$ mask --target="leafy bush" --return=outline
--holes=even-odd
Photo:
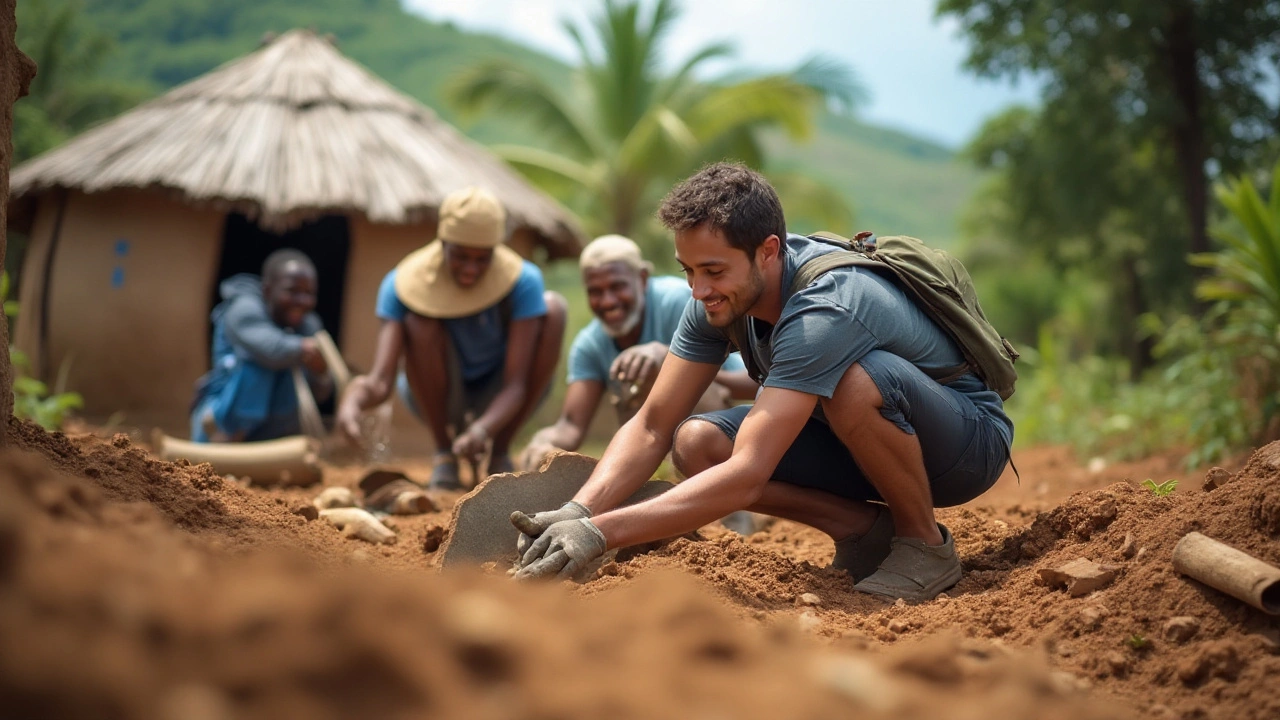
[[[52,393],[46,384],[26,374],[30,370],[26,355],[11,345],[10,356],[13,372],[14,416],[33,421],[49,430],[59,430],[71,411],[83,407],[83,399],[78,393],[57,391]],[[8,299],[10,284],[8,273],[4,273],[0,278],[0,295],[6,317],[11,319],[17,316],[20,307],[16,301]]]

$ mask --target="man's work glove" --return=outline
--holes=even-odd
[[[522,567],[514,576],[519,580],[556,577],[562,579],[572,578],[589,563],[604,554],[607,549],[607,541],[602,532],[587,518],[579,518],[555,523],[545,530],[532,544],[522,558]]]
[[[572,520],[592,517],[592,512],[582,504],[570,500],[556,510],[536,513],[531,516],[519,511],[514,511],[510,518],[511,522],[521,534],[517,541],[517,550],[519,557],[517,561],[517,567],[524,567],[523,558],[536,538],[554,524],[566,520]]]

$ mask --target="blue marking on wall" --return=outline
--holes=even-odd
[[[112,289],[119,289],[123,287],[125,282],[125,268],[120,264],[123,260],[118,260],[116,265],[112,268],[111,285]],[[115,240],[114,249],[114,255],[121,259],[128,256],[131,248],[130,240],[123,238]]]

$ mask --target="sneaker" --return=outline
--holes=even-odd
[[[829,567],[844,570],[850,574],[856,584],[874,573],[890,553],[894,532],[892,515],[886,506],[877,506],[878,514],[870,529],[862,535],[845,538],[835,543],[835,555]]]
[[[462,490],[462,485],[459,475],[458,460],[452,453],[436,453],[433,469],[428,484],[428,490],[452,491]]]
[[[890,552],[875,572],[854,586],[855,590],[888,598],[919,602],[930,600],[957,583],[962,576],[962,566],[955,551],[953,537],[946,527],[938,523],[944,542],[937,546],[929,545],[918,538],[892,537]]]

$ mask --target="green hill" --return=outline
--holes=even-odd
[[[303,26],[334,35],[341,50],[406,93],[417,98],[481,142],[536,142],[537,131],[515,117],[492,117],[466,125],[442,99],[443,87],[460,69],[483,59],[501,58],[534,68],[554,83],[566,82],[571,69],[553,58],[500,37],[463,31],[449,23],[434,22],[404,11],[396,0],[149,0],[84,0],[84,12],[92,24],[115,40],[116,47],[104,72],[117,78],[146,83],[158,93],[258,47],[264,34]],[[798,145],[777,134],[766,138],[773,166],[807,173],[828,183],[849,197],[857,212],[857,226],[882,232],[918,235],[942,246],[954,243],[958,210],[977,184],[979,173],[958,162],[950,150],[907,134],[828,114],[821,117],[819,130],[811,141]]]

